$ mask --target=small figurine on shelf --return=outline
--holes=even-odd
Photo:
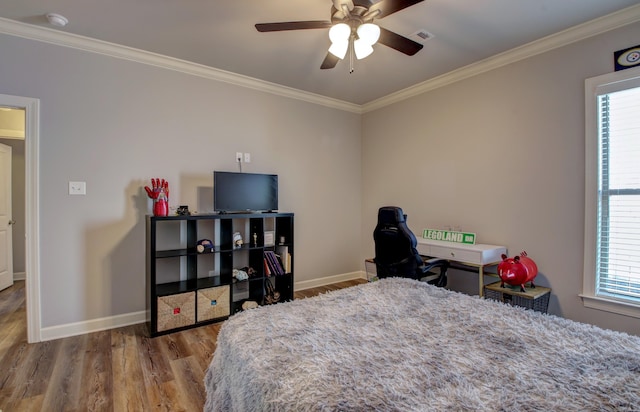
[[[240,269],[245,272],[246,272],[249,277],[250,278],[254,277],[258,275],[256,271],[256,270],[249,266],[248,267],[244,267]]]
[[[151,179],[152,185],[152,189],[145,185],[145,189],[147,193],[149,198],[153,199],[153,212],[154,216],[168,216],[169,208],[169,192],[168,183],[165,179],[153,178]]]
[[[191,215],[187,205],[180,205],[176,210],[176,214],[180,216],[186,216]]]
[[[249,276],[244,270],[240,269],[233,269],[232,272],[232,276],[238,280],[236,281],[243,281],[248,279],[250,277]]]
[[[254,247],[257,247],[257,235],[254,231],[253,235],[253,239]]]
[[[241,235],[240,232],[234,232],[233,237],[233,241],[235,249],[236,248],[241,248],[244,243]]]
[[[208,253],[212,253],[213,251],[213,243],[208,239],[202,239],[197,242],[197,244],[196,249],[198,253],[203,253],[207,252]]]

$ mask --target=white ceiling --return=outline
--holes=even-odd
[[[423,50],[410,57],[380,44],[374,46],[375,52],[366,59],[355,62],[355,73],[349,74],[348,61],[341,61],[334,69],[321,71],[320,67],[330,43],[327,29],[258,33],[254,27],[255,23],[330,19],[332,0],[208,0],[14,0],[0,2],[0,17],[148,51],[192,62],[356,104],[364,104],[481,60],[628,7],[640,4],[640,0],[426,0],[375,22],[380,26],[415,40],[412,35],[422,29],[436,36],[425,42]],[[50,12],[59,13],[70,20],[64,29],[51,26],[43,15]],[[619,48],[635,46],[630,43]]]

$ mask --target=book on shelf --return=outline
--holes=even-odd
[[[263,260],[264,264],[265,275],[266,277],[270,277],[271,275],[271,271],[269,265],[267,261],[267,260],[266,256]]]
[[[284,270],[276,255],[273,251],[265,251],[264,254],[266,258],[266,260],[272,273],[276,275],[280,275],[284,274]]]
[[[276,254],[275,255],[276,259],[278,263],[279,269],[281,270],[281,274],[285,274],[286,272],[283,262],[280,255]]]
[[[277,255],[280,257],[284,271],[284,273],[290,273],[291,271],[291,255],[289,252],[289,247],[287,246],[277,246],[276,251]]]
[[[283,268],[282,263],[279,258],[277,254],[274,252],[269,253],[271,254],[274,264],[274,266],[276,269],[278,275],[282,275],[285,273]]]
[[[265,264],[266,263],[268,270],[270,274],[276,275],[278,274],[273,262],[272,258],[267,250],[264,253]]]

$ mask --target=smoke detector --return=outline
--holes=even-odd
[[[49,13],[45,15],[47,19],[50,24],[55,26],[62,27],[66,26],[68,23],[68,19],[65,17],[59,14],[53,13]]]

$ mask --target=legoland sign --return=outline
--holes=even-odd
[[[441,230],[431,229],[424,229],[422,237],[426,239],[444,241],[456,243],[469,244],[475,244],[476,233],[466,233],[462,232]]]

